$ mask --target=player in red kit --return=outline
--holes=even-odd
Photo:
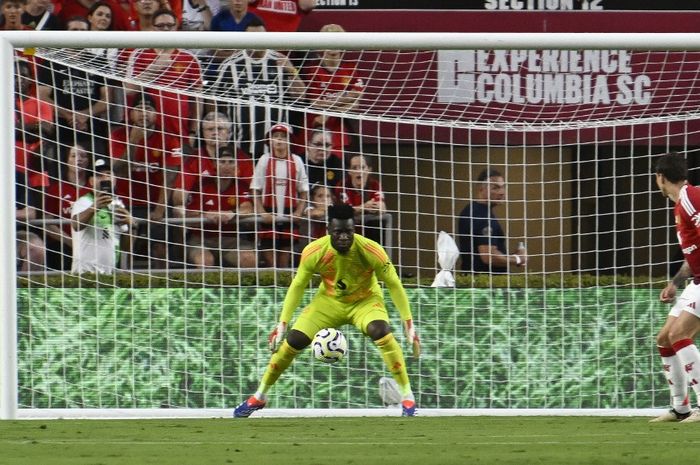
[[[693,340],[700,330],[700,229],[700,188],[687,183],[687,163],[684,157],[677,153],[669,153],[660,157],[656,164],[656,183],[662,194],[675,203],[674,214],[677,234],[685,259],[683,266],[662,291],[660,295],[660,301],[668,303],[675,302],[664,325],[657,336],[657,343],[671,392],[671,409],[653,420],[651,422],[666,422],[671,421],[694,422],[700,421],[700,409],[691,410],[688,396],[688,383],[700,399],[700,352]],[[677,300],[675,298],[678,287],[690,277],[694,280],[687,285]]]

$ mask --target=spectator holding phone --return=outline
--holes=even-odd
[[[94,162],[92,171],[88,178],[88,184],[93,190],[78,199],[73,205],[71,213],[73,252],[72,272],[78,274],[88,272],[104,274],[112,274],[118,266],[122,246],[128,249],[129,241],[129,233],[134,225],[134,221],[122,201],[113,194],[114,181],[112,170],[108,160],[103,158],[97,158]]]

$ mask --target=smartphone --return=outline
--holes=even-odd
[[[112,194],[113,192],[112,185],[111,181],[107,180],[102,180],[99,185],[99,190],[106,193]]]

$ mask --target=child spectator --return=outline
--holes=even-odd
[[[327,214],[328,208],[336,203],[332,190],[328,186],[321,184],[316,184],[311,188],[309,206],[307,210],[309,218],[309,231],[310,241],[324,236],[327,234],[327,222],[328,224]]]
[[[113,191],[113,174],[108,160],[99,157],[93,164],[88,180],[89,191],[78,199],[73,205],[71,213],[73,252],[72,272],[79,274],[87,272],[106,274],[112,274],[118,266],[122,249],[129,249],[129,234],[134,223],[129,212],[119,198],[115,197]]]
[[[309,189],[307,176],[303,161],[299,156],[291,153],[290,144],[291,129],[287,124],[278,123],[270,129],[270,153],[262,156],[256,165],[251,190],[254,194],[255,210],[262,217],[259,235],[263,258],[267,266],[285,268],[290,267],[292,246],[298,239],[298,224],[306,207]]]
[[[254,206],[246,191],[241,190],[237,182],[238,175],[237,168],[238,163],[234,150],[229,147],[224,147],[219,151],[215,176],[207,178],[203,183],[200,192],[194,193],[187,207],[187,216],[201,218],[202,222],[188,228],[190,235],[187,242],[187,255],[189,263],[199,267],[204,267],[217,265],[233,267],[254,268],[257,264],[255,245],[251,232],[241,231],[239,219],[244,216],[253,214]]]

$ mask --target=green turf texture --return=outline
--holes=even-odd
[[[0,464],[21,464],[64,465],[130,464],[186,465],[205,464],[304,465],[349,464],[497,464],[502,465],[545,464],[590,465],[675,463],[696,456],[700,442],[699,425],[674,423],[648,424],[648,418],[575,417],[433,417],[399,418],[370,418],[272,419],[267,418],[192,420],[37,420],[0,422]]]
[[[167,289],[21,289],[18,293],[18,355],[19,405],[24,408],[223,408],[234,405],[255,391],[268,361],[267,335],[275,325],[286,288],[247,288]],[[569,289],[449,289],[424,288],[407,290],[422,343],[422,359],[406,361],[416,400],[421,408],[649,408],[667,405],[668,389],[654,339],[668,312],[668,306],[659,302],[658,289],[612,287]],[[389,375],[375,347],[353,327],[343,326],[350,348],[344,361],[332,367],[313,361],[307,350],[276,383],[270,408],[380,408],[379,377]],[[394,328],[401,328],[401,321],[386,295]],[[405,343],[401,330],[396,331],[399,342]]]

